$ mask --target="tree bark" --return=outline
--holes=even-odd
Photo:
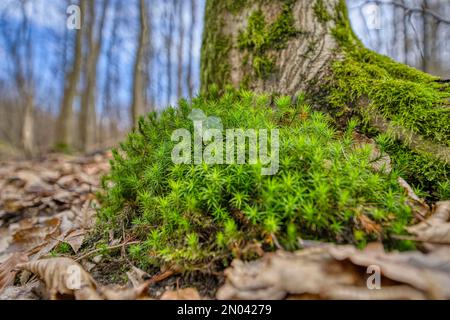
[[[168,20],[167,25],[167,30],[164,36],[165,51],[166,51],[167,66],[166,70],[167,76],[166,104],[170,105],[171,100],[173,91],[173,81],[172,77],[173,73],[172,66],[172,54],[174,27],[175,27],[174,23],[175,17],[174,12],[176,8],[176,1],[178,0],[173,0],[168,4],[169,8],[166,8],[165,17]]]
[[[82,55],[82,45],[83,35],[82,28],[76,31],[74,55],[72,66],[70,70],[66,75],[64,92],[57,123],[57,130],[56,145],[64,148],[68,147],[73,143],[71,134],[73,130],[73,106],[81,73]],[[80,5],[81,19],[83,19],[86,8],[86,0],[81,0]],[[83,25],[82,21],[81,25]]]
[[[248,88],[258,92],[264,91],[295,95],[300,90],[308,89],[311,85],[315,85],[327,76],[331,62],[339,58],[340,53],[339,46],[332,34],[332,30],[335,26],[335,21],[327,16],[341,10],[341,0],[319,1],[304,0],[290,1],[245,1],[244,5],[231,8],[219,0],[208,0],[206,6],[201,65],[201,86],[203,91],[210,85],[214,83],[222,87],[228,83],[238,88],[244,83]],[[239,42],[240,35],[248,29],[249,17],[260,9],[264,14],[266,33],[270,33],[271,28],[277,23],[277,19],[283,14],[283,9],[289,5],[293,20],[293,26],[297,32],[288,39],[284,38],[282,26],[278,27],[280,36],[279,43],[275,40],[271,46],[264,49],[264,55],[272,61],[274,65],[270,72],[263,77],[255,75],[252,64],[262,59],[255,59],[255,52],[242,47]],[[317,3],[326,11],[323,17],[317,17],[315,11],[319,12]]]
[[[189,36],[188,66],[187,67],[186,82],[187,82],[189,98],[192,98],[194,93],[193,72],[193,59],[194,41],[194,37],[197,19],[197,5],[196,0],[190,0],[191,21],[190,25]]]
[[[79,122],[80,144],[80,150],[86,152],[92,144],[96,142],[96,127],[97,123],[96,118],[96,108],[95,104],[96,100],[97,72],[97,68],[102,42],[103,44],[103,29],[106,16],[108,1],[104,1],[99,15],[100,21],[96,32],[96,9],[95,1],[90,1],[89,6],[90,20],[89,24],[88,37],[89,49],[87,53],[86,64],[86,72],[85,87],[82,98]]]
[[[178,62],[177,69],[177,97],[180,98],[183,96],[183,85],[184,53],[184,38],[185,30],[183,14],[183,1],[178,1],[177,5],[178,27],[178,35],[177,58]]]
[[[34,145],[34,99],[33,94],[27,93],[25,97],[24,96],[25,103],[23,119],[22,130],[22,144],[24,151],[27,156],[33,156],[35,148]]]
[[[147,70],[147,66],[145,66],[145,55],[149,40],[149,25],[147,7],[145,0],[139,0],[139,12],[140,20],[138,43],[134,67],[133,90],[132,106],[131,110],[132,126],[136,126],[140,115],[144,114],[146,101],[145,100],[145,90],[146,86],[145,81],[146,77],[145,74],[145,70]]]

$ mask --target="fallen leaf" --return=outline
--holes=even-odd
[[[82,229],[77,229],[79,230],[74,230],[68,233],[66,237],[64,238],[64,242],[68,243],[71,247],[75,253],[77,253],[81,247],[82,244],[87,233],[86,231]]]
[[[428,242],[432,245],[427,248],[436,248],[436,244],[445,245],[450,244],[450,222],[448,222],[450,215],[450,201],[443,201],[435,204],[432,216],[426,220],[414,226],[410,227],[406,230],[417,237],[419,241],[427,243]]]
[[[61,221],[59,218],[55,217],[55,218],[46,219],[40,222],[35,222],[35,220],[31,219],[25,223],[23,223],[24,227],[19,227],[19,229],[13,233],[12,238],[12,242],[7,250],[11,252],[22,252],[30,250],[34,248],[40,247],[44,245],[53,237],[57,237],[59,234],[59,229]]]
[[[160,298],[160,300],[201,300],[201,298],[196,288],[185,288],[181,289],[172,291],[167,291],[162,294]]]
[[[0,294],[7,287],[13,284],[17,271],[14,270],[18,264],[26,262],[28,259],[27,255],[22,253],[15,253],[0,265]]]
[[[64,297],[70,297],[79,300],[132,300],[146,298],[149,286],[152,282],[146,281],[133,288],[129,288],[120,286],[109,286],[103,287],[99,286],[89,273],[85,271],[81,265],[69,258],[50,258],[17,265],[17,269],[27,270],[37,275],[45,284],[46,290],[50,299],[55,300]]]
[[[42,298],[44,294],[42,291],[42,281],[36,280],[28,283],[22,286],[10,286],[6,288],[2,293],[0,291],[0,300],[38,300]]]
[[[363,214],[361,214],[357,216],[357,219],[363,230],[367,233],[373,233],[379,235],[381,234],[382,229],[381,225],[378,224],[365,215]]]
[[[79,297],[89,297],[90,299],[94,299],[97,285],[94,279],[83,269],[81,265],[69,258],[52,258],[48,259],[44,259],[18,265],[17,268],[23,270],[27,270],[35,274],[44,282],[52,300],[57,299],[61,296],[68,295],[76,298]]]
[[[415,193],[411,187],[403,178],[399,177],[397,181],[404,190],[407,195],[407,205],[413,209],[413,212],[421,218],[426,217],[430,212],[430,208],[423,199],[419,198]]]
[[[372,247],[362,251],[350,245],[323,245],[312,247],[292,253],[281,251],[267,254],[261,259],[247,263],[237,260],[233,261],[232,267],[225,270],[226,282],[219,290],[217,294],[218,299],[281,299],[292,296],[296,298],[351,299],[450,299],[450,249],[424,254],[419,252],[403,253],[386,253],[378,247]],[[367,285],[369,268],[374,266],[378,267],[381,274],[381,290],[370,290]]]
[[[150,275],[142,270],[134,266],[131,267],[131,268],[126,274],[131,283],[134,288],[138,287],[147,280],[150,279]]]

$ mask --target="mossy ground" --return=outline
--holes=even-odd
[[[138,130],[131,133],[119,152],[115,150],[111,174],[104,179],[105,186],[110,185],[103,199],[103,208],[100,213],[101,226],[106,233],[109,228],[120,234],[123,228],[144,243],[129,247],[129,255],[142,265],[176,264],[188,269],[213,269],[227,264],[232,257],[250,258],[256,256],[259,247],[270,250],[280,245],[287,249],[297,249],[299,239],[312,239],[355,244],[362,246],[368,241],[382,239],[387,245],[403,246],[407,244],[391,241],[389,234],[402,234],[411,217],[411,211],[404,203],[404,195],[397,183],[395,172],[388,175],[372,171],[369,147],[355,148],[351,133],[354,124],[345,133],[338,133],[330,124],[330,119],[323,113],[313,112],[300,100],[294,105],[288,97],[278,97],[271,106],[269,96],[231,90],[220,96],[198,97],[190,104],[182,100],[178,109],[169,109],[158,115],[152,114],[145,120],[140,121]],[[193,107],[204,111],[206,115],[220,117],[224,128],[262,129],[275,128],[280,129],[280,170],[275,176],[261,176],[261,165],[237,164],[206,165],[174,164],[171,159],[171,151],[176,143],[171,141],[172,131],[179,128],[193,129],[189,114]]]

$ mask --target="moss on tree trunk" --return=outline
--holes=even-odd
[[[441,198],[449,195],[448,175],[450,160],[450,109],[449,105],[450,91],[448,84],[438,83],[436,78],[366,49],[351,29],[345,0],[305,0],[269,1],[259,0],[237,1],[207,0],[206,15],[201,64],[201,83],[203,93],[213,84],[221,90],[227,86],[250,89],[256,92],[265,92],[295,96],[303,90],[315,106],[332,113],[337,121],[354,116],[359,117],[365,125],[362,129],[373,135],[381,133],[380,140],[391,153],[395,162],[407,178],[433,193],[434,197]]]

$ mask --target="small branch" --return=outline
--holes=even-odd
[[[140,241],[134,241],[130,242],[127,242],[120,244],[112,246],[105,248],[100,248],[92,250],[81,256],[75,259],[75,261],[79,261],[94,254],[99,252],[117,249],[122,248],[122,247],[141,243]]]
[[[391,5],[402,8],[406,11],[408,15],[410,15],[416,13],[424,13],[428,14],[433,17],[440,22],[447,24],[450,24],[450,20],[449,20],[433,11],[429,9],[420,7],[415,7],[411,8],[402,3],[395,1],[389,1],[373,0],[369,0],[361,3],[357,5],[350,7],[349,8],[350,10],[359,8],[367,4],[371,3],[379,5]]]

